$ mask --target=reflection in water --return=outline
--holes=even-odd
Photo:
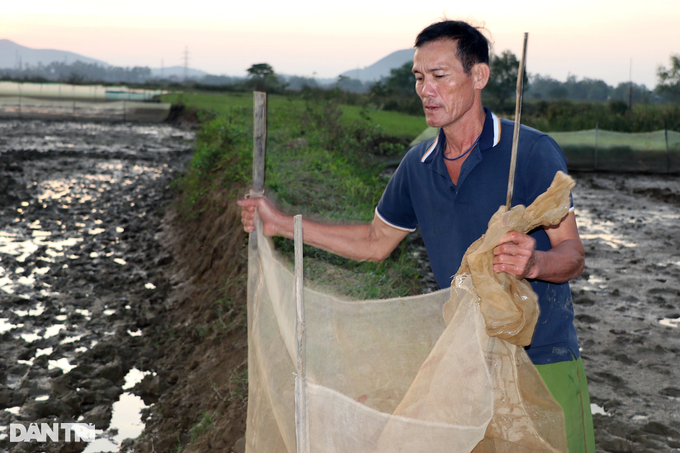
[[[64,374],[68,373],[71,369],[75,368],[75,365],[70,364],[68,359],[66,358],[60,358],[62,359],[54,360],[49,360],[48,363],[48,369],[60,368],[63,370]]]
[[[83,453],[106,452],[115,452],[119,451],[120,445],[123,440],[129,438],[137,438],[142,432],[144,428],[140,413],[146,406],[141,398],[128,392],[126,392],[121,395],[119,400],[112,406],[112,417],[108,431],[87,446]],[[132,368],[125,377],[125,383],[122,390],[130,390],[147,375],[151,375],[151,372],[142,372],[136,368]]]
[[[606,412],[602,407],[596,404],[592,403],[590,404],[592,416],[593,415],[600,415],[611,416],[611,414]]]
[[[14,309],[11,311],[16,314],[16,315],[20,317],[31,316],[39,316],[44,312],[45,308],[44,304],[40,303],[38,303],[35,308],[30,309],[26,310]]]
[[[42,337],[37,333],[39,331],[37,330],[32,333],[24,333],[20,334],[20,336],[25,342],[30,343],[36,341]]]
[[[30,239],[15,229],[0,230],[0,254],[13,256],[16,262],[22,263],[42,247],[45,247],[45,254],[51,258],[41,257],[41,261],[47,263],[52,262],[54,257],[63,256],[65,249],[73,246],[83,241],[83,238],[68,238],[60,240],[49,240],[51,232],[39,231],[39,221],[30,225],[32,233]],[[16,280],[11,279],[11,274],[4,267],[0,266],[0,290],[10,294],[16,292],[16,285],[21,285],[31,287],[35,284],[35,274],[44,275],[49,271],[49,267],[35,267],[29,275],[20,275],[26,270],[21,267],[16,268],[14,273]]]
[[[659,323],[664,326],[676,328],[680,327],[680,318],[664,318],[660,320],[659,319]]]
[[[12,324],[8,322],[9,318],[0,318],[0,334],[1,334],[15,328],[19,327],[23,327],[23,324]]]

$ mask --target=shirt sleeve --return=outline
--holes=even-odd
[[[414,232],[418,223],[416,215],[411,198],[409,170],[409,154],[402,161],[390,180],[380,200],[376,209],[376,214],[378,218],[390,227],[403,231]]]

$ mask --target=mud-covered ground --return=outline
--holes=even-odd
[[[680,451],[680,181],[679,177],[634,175],[576,174],[578,184],[574,191],[574,200],[579,227],[586,251],[586,269],[582,277],[572,283],[577,328],[590,389],[591,402],[597,405],[594,419],[598,449],[609,451]]]
[[[132,386],[146,375],[153,379],[152,366],[159,352],[142,335],[164,310],[169,287],[162,270],[173,260],[156,240],[164,209],[172,193],[168,186],[189,159],[193,134],[162,125],[51,122],[35,121],[0,121],[0,335],[0,425],[5,433],[10,423],[49,422],[92,422],[106,439],[89,446],[86,451],[117,451],[127,432],[136,437],[142,429],[139,412],[146,404],[130,392]],[[0,441],[0,451],[80,451],[85,444],[61,444],[11,443],[5,434]],[[117,414],[132,423],[117,423],[116,430],[105,431],[111,420],[113,403],[121,400]]]
[[[85,451],[116,451],[123,443],[123,451],[228,451],[241,449],[245,415],[243,319],[233,303],[215,315],[215,305],[200,305],[201,298],[213,300],[225,281],[238,282],[243,270],[243,242],[232,200],[215,197],[219,206],[206,211],[205,221],[181,229],[168,224],[167,207],[171,197],[170,182],[187,163],[192,134],[166,125],[148,125],[0,120],[0,427],[13,423],[82,421],[94,423],[106,439]],[[586,273],[573,283],[576,322],[595,410],[597,451],[680,451],[680,234],[676,231],[680,218],[680,182],[677,177],[577,173],[574,200],[587,255]],[[132,447],[115,415],[123,410],[120,402],[133,400],[133,412],[145,406],[146,432]],[[0,451],[81,451],[86,445],[13,443],[0,435]],[[222,301],[244,299],[242,288]],[[210,327],[189,334],[192,323]],[[140,428],[127,436],[138,436]]]

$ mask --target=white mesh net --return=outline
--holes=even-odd
[[[519,205],[506,214],[500,210],[490,221],[488,233],[470,247],[451,288],[422,296],[384,300],[349,301],[308,289],[304,291],[306,326],[306,397],[308,401],[308,429],[303,429],[311,453],[400,452],[566,452],[563,415],[520,345],[529,343],[539,313],[536,297],[528,283],[505,274],[495,274],[490,266],[490,252],[501,234],[509,230],[528,231],[539,225],[557,224],[568,212],[572,179],[559,173],[550,189],[526,209]],[[295,389],[297,355],[295,299],[293,275],[275,255],[270,244],[259,231],[250,237],[248,288],[249,374],[249,400],[245,451],[261,453],[296,452]]]

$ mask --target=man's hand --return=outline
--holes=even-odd
[[[508,232],[500,238],[499,243],[493,250],[494,255],[493,264],[493,270],[496,272],[505,272],[515,276],[519,279],[530,278],[536,278],[538,275],[536,250],[535,249],[535,240],[531,237],[525,234],[518,232]]]
[[[260,218],[262,219],[264,228],[264,234],[267,236],[274,236],[282,234],[279,230],[280,225],[285,216],[273,206],[273,205],[268,199],[261,197],[256,198],[247,198],[237,201],[237,204],[242,207],[241,216],[241,221],[245,232],[250,233],[255,232],[254,215],[256,208]]]
[[[585,261],[585,252],[579,236],[574,213],[570,212],[558,225],[544,227],[552,248],[547,251],[535,251],[535,240],[530,236],[517,232],[509,232],[501,237],[498,244],[494,249],[493,270],[497,272],[505,272],[521,278],[536,279],[554,283],[563,283],[580,276],[583,270]]]

